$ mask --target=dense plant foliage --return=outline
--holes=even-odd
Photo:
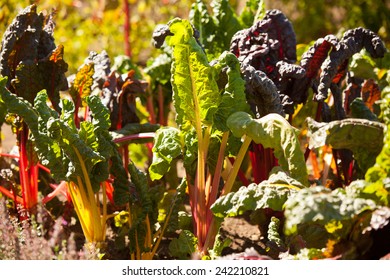
[[[113,49],[94,51],[77,67],[67,60],[65,42],[55,39],[54,30],[63,29],[53,13],[38,12],[35,4],[19,12],[4,32],[0,52],[0,123],[11,126],[17,140],[14,154],[1,153],[0,191],[2,195],[0,213],[5,221],[0,228],[0,234],[13,236],[18,229],[33,239],[35,227],[42,227],[45,237],[35,242],[52,244],[42,258],[126,258],[130,259],[191,258],[215,259],[222,255],[231,242],[222,235],[228,217],[247,217],[260,228],[263,258],[287,259],[318,258],[354,259],[382,257],[390,252],[388,237],[390,216],[389,126],[390,61],[387,47],[377,32],[384,34],[384,30],[354,27],[339,34],[330,34],[301,47],[294,25],[282,11],[276,9],[266,10],[264,1],[248,0],[240,10],[236,8],[237,3],[224,0],[204,1],[198,0],[193,3],[187,19],[177,17],[157,26],[149,35],[160,54],[151,57],[144,68],[125,56],[119,56],[111,63]],[[83,235],[76,248],[64,245],[53,247],[53,225],[67,242],[75,236],[61,232],[58,220],[62,221],[65,230]],[[0,258],[29,258],[18,251],[6,252],[10,237],[0,241]],[[46,210],[48,222],[43,222],[41,217]],[[66,77],[68,69],[76,70],[73,75]],[[83,255],[72,253],[84,247]],[[169,242],[163,247],[164,237]]]

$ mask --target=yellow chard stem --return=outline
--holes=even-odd
[[[222,195],[224,195],[228,194],[231,190],[238,173],[240,167],[245,156],[249,146],[252,140],[250,137],[246,136],[245,137],[244,141],[238,153],[232,169],[230,173],[222,191]]]
[[[102,227],[100,214],[96,203],[93,190],[87,170],[83,160],[82,157],[77,149],[73,147],[74,150],[79,160],[83,175],[85,181],[89,204],[89,206],[92,216],[92,220],[93,234],[94,234],[92,242],[100,242],[104,241],[105,237],[105,232],[102,231]]]

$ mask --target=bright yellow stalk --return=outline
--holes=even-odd
[[[75,153],[79,160],[85,184],[85,188],[82,180],[78,175],[77,180],[77,185],[73,184],[74,195],[72,195],[72,200],[81,223],[86,239],[90,242],[101,242],[105,240],[105,225],[105,218],[102,219],[100,213],[94,194],[92,186],[89,177],[88,173],[83,160],[78,150],[74,148]]]

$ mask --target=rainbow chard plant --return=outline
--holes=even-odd
[[[39,91],[45,88],[54,109],[59,110],[59,91],[67,88],[67,81],[65,76],[68,66],[63,59],[63,45],[55,46],[53,35],[54,22],[52,13],[46,16],[41,13],[37,14],[35,5],[31,5],[20,13],[14,20],[3,35],[0,56],[0,74],[8,79],[4,86],[11,92],[32,103]],[[38,183],[39,165],[31,140],[29,129],[24,119],[17,115],[9,114],[5,116],[6,110],[2,110],[1,123],[5,119],[13,126],[13,130],[16,135],[19,154],[16,158],[19,162],[20,192],[0,186],[1,192],[17,202],[26,210],[33,211],[38,201]],[[3,154],[1,156],[9,157],[11,155]]]
[[[47,105],[48,96],[45,91],[39,92],[34,101],[34,105],[10,92],[6,88],[7,78],[2,78],[1,83],[1,89],[2,99],[9,113],[17,114],[23,118],[31,131],[38,157],[44,166],[49,168],[54,179],[58,181],[66,181],[71,198],[87,241],[99,243],[105,241],[105,225],[107,217],[107,200],[104,181],[108,179],[110,172],[114,177],[114,200],[119,205],[127,204],[129,197],[130,183],[115,145],[108,131],[110,125],[108,109],[102,104],[98,96],[85,97],[85,102],[90,107],[92,121],[80,121],[80,129],[76,127],[74,119],[74,104],[70,101],[65,99],[61,101],[62,109],[61,115]],[[102,204],[98,194],[102,186]]]
[[[224,159],[229,149],[233,150],[233,146],[238,146],[233,141],[228,146],[229,133],[225,119],[235,111],[245,111],[249,109],[245,99],[244,90],[244,81],[241,79],[238,60],[231,54],[223,53],[212,67],[207,60],[206,55],[194,37],[194,31],[188,20],[174,19],[166,26],[165,32],[159,30],[157,34],[161,43],[166,38],[167,44],[173,48],[172,80],[173,96],[174,105],[177,113],[176,121],[180,128],[162,127],[156,134],[153,152],[153,162],[149,169],[151,178],[155,180],[160,178],[168,171],[173,160],[180,156],[184,157],[184,161],[194,224],[194,233],[198,240],[197,251],[205,255],[212,246],[216,232],[212,227],[213,221],[209,207],[215,200],[220,190],[221,175]],[[226,192],[231,189],[239,167],[245,153],[241,152],[229,179],[224,188]],[[227,83],[220,90],[218,86],[219,74],[228,79]],[[247,141],[244,145],[249,145]]]

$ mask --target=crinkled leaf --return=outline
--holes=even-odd
[[[270,208],[276,211],[282,211],[284,204],[290,196],[296,192],[299,188],[285,184],[271,183],[264,181],[258,185],[253,183],[246,187],[246,186],[241,187],[237,192],[232,192],[217,199],[215,203],[211,207],[211,209],[217,218],[222,218],[239,215],[249,210],[254,210]]]
[[[324,101],[328,95],[328,90],[339,70],[340,66],[347,65],[345,62],[353,56],[356,53],[360,52],[364,47],[372,57],[375,58],[383,57],[386,52],[386,48],[382,40],[372,31],[360,27],[358,28],[352,29],[345,32],[342,39],[338,43],[336,47],[332,49],[327,59],[322,66],[322,70],[319,82],[318,90],[318,94],[315,95],[315,100],[320,101]]]
[[[38,66],[34,61],[28,60],[29,61],[24,61],[17,66],[15,73],[15,78],[11,82],[14,91],[18,96],[22,97],[31,103],[33,103],[35,97],[38,92],[43,89],[43,85],[41,79],[41,73],[39,70]]]
[[[152,80],[164,85],[169,83],[170,82],[171,74],[171,70],[172,58],[170,54],[164,53],[151,60],[148,61],[147,66],[144,70],[146,74],[148,74],[152,79]]]
[[[84,62],[84,65],[93,64],[94,68],[93,79],[92,91],[96,89],[97,88],[102,88],[104,84],[111,72],[111,63],[108,55],[106,51],[104,49],[101,53],[97,53],[93,51],[91,52]]]
[[[232,53],[224,52],[219,58],[216,65],[214,65],[218,72],[222,70],[227,72],[226,73],[228,81],[225,86],[221,101],[216,112],[214,116],[214,124],[216,128],[222,131],[226,131],[229,129],[226,125],[227,118],[233,113],[239,111],[249,111],[249,107],[246,101],[245,90],[245,81],[241,77],[240,66],[239,62],[236,57]]]
[[[37,14],[36,9],[36,5],[30,5],[19,13],[8,27],[3,36],[0,57],[0,73],[5,77],[10,77],[9,83],[14,78],[15,68],[22,61],[34,61],[38,59],[38,45],[44,22],[44,17],[43,13]]]
[[[286,221],[285,222],[285,233],[289,235],[298,233],[298,228],[303,225],[314,226],[316,225],[324,227],[328,232],[336,237],[344,237],[348,235],[355,218],[360,214],[367,210],[372,211],[376,209],[377,205],[373,200],[369,199],[361,198],[355,194],[351,188],[345,190],[339,189],[333,191],[321,186],[302,189],[294,195],[289,198],[284,205]]]
[[[281,101],[279,93],[277,88],[273,81],[266,76],[266,74],[261,71],[257,70],[253,67],[249,65],[245,65],[242,69],[245,82],[246,97],[254,112],[258,118],[266,115],[270,113],[276,113],[282,115],[284,115],[283,107]]]
[[[189,18],[192,24],[193,24],[199,35],[199,41],[206,50],[213,52],[213,46],[217,43],[215,39],[217,27],[214,22],[212,15],[210,15],[209,10],[203,0],[196,0],[192,5],[190,13]]]
[[[37,93],[45,88],[54,107],[59,112],[59,90],[65,90],[67,87],[67,82],[64,74],[67,70],[67,65],[63,59],[63,48],[61,45],[56,48],[53,36],[54,23],[52,14],[46,17],[41,13],[37,14],[36,9],[36,5],[31,5],[18,14],[3,36],[0,58],[0,73],[4,76],[9,76],[9,82],[7,86],[13,92],[32,103]]]
[[[388,207],[381,207],[372,212],[369,226],[368,226],[364,229],[363,234],[368,231],[377,230],[378,230],[386,226],[390,221],[390,208]]]
[[[40,78],[44,89],[46,89],[48,96],[51,101],[54,108],[59,112],[61,111],[59,107],[60,99],[60,91],[68,88],[68,83],[65,74],[68,69],[68,64],[64,61],[63,57],[64,53],[64,47],[61,45],[59,45],[46,57],[38,62],[38,67],[40,72],[40,76],[34,78]]]
[[[146,174],[142,172],[135,166],[133,162],[130,162],[128,166],[128,170],[135,188],[134,197],[135,198],[130,201],[131,205],[131,219],[132,223],[128,233],[129,243],[129,249],[132,254],[137,250],[141,250],[142,253],[151,249],[144,247],[145,239],[148,234],[148,230],[145,221],[147,215],[151,215],[152,206],[151,195],[149,187],[147,182],[147,178]]]
[[[106,109],[101,103],[99,97],[92,97],[87,100],[94,118],[93,123],[82,122],[80,126],[80,131],[76,129],[73,119],[74,105],[68,100],[64,99],[62,105],[63,111],[61,116],[47,105],[47,101],[48,97],[45,91],[38,93],[35,99],[34,107],[28,102],[11,93],[5,88],[6,82],[6,77],[0,81],[1,97],[10,113],[14,113],[20,115],[28,125],[32,133],[34,144],[41,163],[49,168],[54,178],[59,181],[62,180],[77,182],[76,176],[83,177],[79,160],[75,152],[75,148],[80,153],[83,159],[93,187],[94,191],[97,191],[101,182],[108,178],[108,169],[115,179],[114,184],[114,198],[117,203],[121,205],[129,201],[129,182],[120,157],[116,148],[106,128],[109,127],[109,116]],[[111,167],[109,167],[108,160],[111,159]]]
[[[334,149],[348,149],[352,151],[356,160],[364,172],[375,163],[375,158],[380,152],[383,145],[384,129],[384,125],[378,122],[375,122],[362,119],[346,119],[339,121],[333,121],[329,123],[318,123],[309,117],[307,121],[309,129],[308,136],[310,137],[309,146],[311,148],[316,148],[327,144],[331,145]]]
[[[236,14],[230,4],[228,0],[216,0],[212,2],[214,18],[215,25],[219,27],[214,34],[216,35],[214,40],[218,43],[217,47],[214,43],[214,48],[217,48],[219,53],[229,49],[230,43],[232,38],[234,34],[242,28],[239,20]],[[213,52],[216,53],[217,49],[214,49]]]
[[[205,54],[193,36],[193,30],[191,24],[185,20],[176,19],[170,22],[170,30],[174,35],[168,37],[168,44],[173,47],[173,62],[171,71],[172,75],[173,98],[177,116],[176,120],[182,130],[188,130],[191,126],[195,127],[201,124],[211,124],[213,116],[220,101],[220,97],[217,84],[214,78],[214,70],[209,65]]]
[[[88,63],[90,64],[85,64],[79,69],[73,82],[71,85],[69,92],[75,104],[86,106],[83,99],[88,96],[91,93],[92,89],[94,70],[94,64],[92,63]],[[84,103],[79,103],[82,102]]]
[[[240,137],[246,135],[251,138],[258,144],[262,144],[266,148],[273,148],[276,157],[283,170],[288,172],[291,177],[297,180],[304,185],[308,184],[306,164],[304,158],[303,153],[300,147],[300,143],[295,130],[283,117],[277,114],[269,114],[259,119],[254,119],[248,114],[244,112],[237,112],[230,116],[227,123],[228,126],[236,137]]]
[[[280,224],[280,220],[277,218],[273,216],[269,224],[267,233],[267,237],[269,241],[274,242],[280,247],[285,247],[284,242],[281,237],[279,232]]]
[[[213,260],[221,256],[224,249],[228,247],[232,244],[233,240],[229,238],[224,238],[218,231],[218,234],[216,235],[214,244],[212,249],[208,250],[208,252],[211,260],[212,259]]]
[[[179,238],[174,238],[169,245],[169,250],[171,255],[180,259],[189,259],[192,253],[196,251],[197,242],[197,238],[189,231],[185,230],[180,233]]]
[[[182,141],[179,130],[175,128],[171,127],[163,127],[156,131],[153,150],[153,161],[149,168],[150,176],[152,180],[156,180],[161,179],[164,174],[169,171],[172,161],[179,156],[182,152]]]

